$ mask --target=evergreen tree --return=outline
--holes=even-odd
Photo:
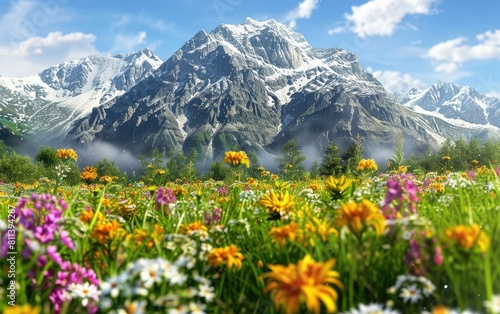
[[[321,164],[319,168],[319,174],[323,176],[327,176],[340,174],[342,171],[342,161],[339,154],[339,149],[335,142],[332,141],[329,145],[325,151],[325,155],[322,160]]]
[[[54,148],[46,146],[42,146],[39,150],[35,157],[35,161],[40,163],[45,167],[53,167],[60,162],[60,160],[57,156],[57,150]]]
[[[122,173],[118,166],[117,166],[115,161],[110,161],[106,158],[102,159],[104,160],[99,161],[98,160],[94,166],[97,169],[98,177],[108,176],[111,177],[117,177],[117,181],[115,182],[124,182],[128,181],[127,175],[126,173]]]
[[[352,143],[344,152],[342,156],[342,164],[344,171],[344,173],[349,173],[354,172],[362,156],[362,146],[361,146],[359,141],[355,141],[357,142]]]
[[[301,179],[305,172],[305,169],[302,163],[306,160],[306,156],[303,155],[301,150],[297,141],[292,139],[286,143],[282,146],[281,151],[282,157],[275,158],[275,161],[278,165],[279,170],[283,177],[287,180],[296,180]]]
[[[222,181],[224,180],[229,176],[230,172],[230,168],[225,165],[224,162],[220,161],[215,161],[210,164],[209,169],[206,175],[207,178],[211,178],[217,181]]]

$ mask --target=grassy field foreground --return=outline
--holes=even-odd
[[[381,173],[373,160],[361,160],[356,173],[349,176],[284,181],[264,169],[260,177],[241,179],[238,170],[248,162],[244,154],[232,153],[225,160],[233,175],[224,181],[179,181],[156,185],[152,179],[124,185],[114,183],[112,178],[96,178],[91,167],[84,169],[82,179],[90,183],[77,186],[66,186],[63,178],[39,180],[33,184],[5,183],[0,186],[0,230],[1,234],[0,313],[370,313],[500,313],[500,244],[500,168],[476,165],[463,173],[446,171],[411,174],[404,168]],[[68,151],[64,159],[77,158]]]

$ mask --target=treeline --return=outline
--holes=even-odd
[[[274,159],[278,170],[272,174],[261,166],[255,152],[247,152],[250,163],[249,167],[242,166],[235,169],[226,164],[223,160],[213,161],[203,173],[197,168],[197,155],[186,156],[181,152],[164,152],[154,149],[147,154],[139,156],[141,166],[136,173],[126,173],[119,169],[115,162],[106,158],[91,165],[78,166],[76,162],[63,162],[57,155],[57,149],[42,145],[34,158],[19,154],[0,141],[0,181],[5,182],[31,183],[42,178],[55,179],[63,174],[65,184],[76,185],[85,182],[81,176],[84,166],[93,167],[97,175],[93,183],[98,183],[100,178],[106,176],[113,178],[113,182],[124,184],[141,180],[148,184],[160,185],[168,182],[202,180],[206,179],[225,180],[236,176],[240,180],[250,177],[257,178],[268,175],[277,175],[284,180],[298,180],[332,175],[355,174],[358,162],[363,158],[371,158],[363,154],[361,141],[359,137],[345,151],[340,152],[338,147],[333,141],[323,152],[321,161],[316,161],[307,170],[304,164],[306,158],[297,141],[292,140],[284,144],[281,150],[281,156]],[[497,167],[500,160],[500,140],[490,140],[483,143],[477,138],[467,142],[462,139],[456,141],[446,140],[438,151],[429,151],[422,155],[405,157],[403,152],[404,142],[401,136],[395,144],[393,156],[384,164],[379,166],[379,171],[396,170],[403,165],[410,172],[449,171],[462,171],[473,169],[479,166]]]

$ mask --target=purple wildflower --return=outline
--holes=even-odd
[[[173,192],[170,188],[165,189],[161,187],[157,190],[155,200],[156,209],[159,210],[162,208],[165,208],[167,216],[170,212],[169,207],[169,204],[174,203],[176,202],[176,198]]]

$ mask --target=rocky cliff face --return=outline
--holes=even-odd
[[[298,139],[301,145],[323,150],[330,141],[336,141],[341,148],[346,148],[358,134],[364,139],[367,148],[392,147],[396,134],[403,132],[406,139],[419,151],[430,145],[436,147],[439,137],[429,133],[415,119],[415,114],[398,104],[376,79],[362,68],[354,54],[341,49],[314,49],[302,36],[286,26],[273,21],[259,22],[248,19],[238,25],[221,25],[209,34],[201,30],[150,76],[140,82],[126,93],[93,110],[91,114],[75,123],[68,136],[69,141],[88,144],[96,140],[108,141],[137,152],[156,147],[194,152],[208,160],[219,157],[236,145],[245,150],[274,152],[290,138]]]

